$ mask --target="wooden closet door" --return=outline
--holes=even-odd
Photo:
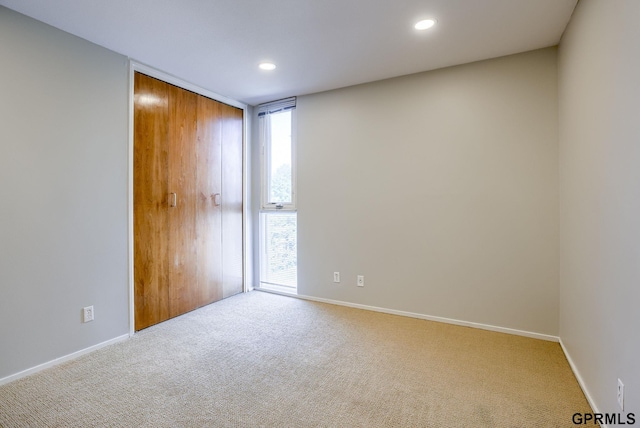
[[[222,258],[221,205],[222,201],[221,174],[222,154],[221,150],[222,140],[222,123],[220,119],[220,109],[222,104],[202,96],[198,96],[197,111],[197,205],[196,214],[198,265],[198,292],[202,305],[208,304],[223,298],[222,277]]]
[[[134,259],[135,329],[139,330],[242,291],[243,281],[242,185],[243,111],[139,73],[135,73],[134,92]]]
[[[224,104],[221,106],[222,132],[222,234],[223,264],[222,268],[223,276],[223,298],[242,292],[243,286],[243,154],[243,110]]]
[[[168,84],[136,72],[134,83],[134,169],[133,173],[134,189],[134,261],[135,329],[139,330],[169,318],[169,236],[166,232],[169,225],[168,206],[168,117]]]
[[[196,146],[197,134],[197,94],[169,85],[168,93],[169,107],[168,135],[169,139],[169,158],[168,189],[172,199],[175,193],[175,205],[168,208],[169,219],[167,232],[169,237],[168,263],[169,267],[169,317],[175,317],[202,306],[197,290],[197,230],[196,219],[197,201],[196,194],[197,160]]]

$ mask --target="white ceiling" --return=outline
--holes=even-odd
[[[301,95],[557,45],[578,0],[81,0],[0,0],[0,4],[105,47],[209,90],[251,105],[295,95]],[[414,22],[433,16],[439,21],[434,28],[421,32],[412,29]],[[258,62],[269,60],[277,64],[277,69],[270,72],[258,70]]]

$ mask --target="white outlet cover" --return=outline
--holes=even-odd
[[[620,379],[618,379],[617,396],[617,400],[621,410],[624,410],[624,385]]]
[[[83,307],[83,321],[84,323],[89,322],[94,320],[94,310],[93,306]]]

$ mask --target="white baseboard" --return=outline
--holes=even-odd
[[[469,327],[534,338],[559,343],[572,371],[578,382],[594,414],[595,413],[600,413],[593,398],[589,392],[585,383],[563,342],[561,337],[495,326],[440,317],[375,307],[333,300],[271,290],[256,287],[255,290],[288,296],[308,300],[373,311],[404,316]],[[607,424],[601,424],[601,428],[608,428]]]
[[[588,390],[585,382],[584,381],[563,342],[560,338],[560,345],[569,364],[588,402],[588,403],[592,409],[593,413],[600,413],[596,404]],[[607,424],[601,424],[601,428],[607,428]]]
[[[454,319],[409,312],[358,304],[322,298],[282,292],[261,288],[255,288],[255,290],[288,296],[308,300],[367,310],[384,313],[409,317],[474,328],[515,335],[554,342],[559,342],[560,338],[556,336],[502,327]]]
[[[83,355],[85,355],[99,349],[125,340],[129,338],[129,333],[109,340],[61,357],[55,359],[39,365],[0,379],[0,386],[27,376],[34,374],[43,370],[57,365],[67,361],[75,359]]]
[[[373,311],[445,323],[528,337],[547,341],[558,342],[586,398],[594,413],[600,413],[584,381],[563,342],[561,338],[555,336],[496,326],[428,315],[357,304],[335,300],[282,292],[255,287],[250,287],[248,291],[260,291],[308,300]],[[128,339],[130,335],[126,334],[39,365],[12,375],[0,379],[0,385],[3,385],[81,356],[102,348]],[[604,428],[608,425],[600,425]]]

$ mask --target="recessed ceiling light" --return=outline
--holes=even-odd
[[[264,62],[259,64],[259,68],[263,70],[274,70],[276,67],[276,65],[272,63],[268,62]]]
[[[425,19],[427,20],[422,20],[418,22],[414,25],[414,28],[418,30],[424,30],[428,29],[432,27],[436,24],[436,20],[434,19]]]

